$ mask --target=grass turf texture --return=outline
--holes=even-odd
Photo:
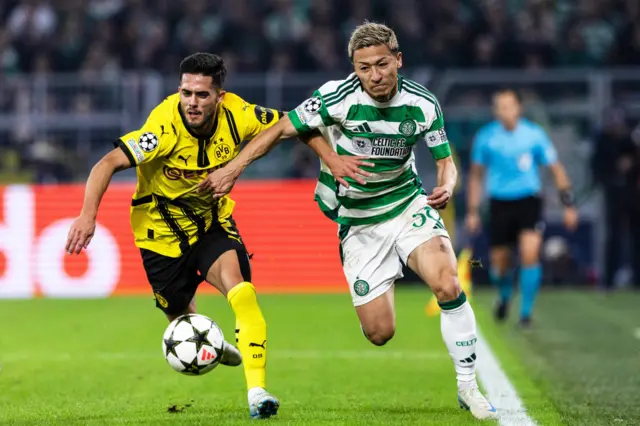
[[[0,335],[0,424],[250,424],[242,369],[221,366],[203,377],[187,377],[174,372],[161,357],[161,337],[167,322],[149,297],[100,300],[54,300],[0,301],[0,310],[3,326]],[[439,319],[424,317],[427,291],[407,290],[397,291],[397,332],[395,338],[381,349],[364,340],[348,295],[264,295],[259,298],[269,326],[268,384],[271,391],[281,399],[281,409],[274,421],[284,424],[415,424],[454,425],[477,424],[467,412],[457,408],[454,371],[440,335]],[[640,341],[632,334],[640,324],[637,295],[604,296],[599,294],[549,293],[541,295],[535,330],[519,334],[513,324],[495,325],[490,316],[492,293],[478,294],[473,303],[482,331],[520,394],[531,416],[540,424],[631,424],[640,417],[640,408],[634,403],[640,384],[637,376]],[[220,323],[228,340],[233,341],[234,316],[222,297],[200,297],[198,310]]]
[[[534,313],[534,325],[531,330],[523,332],[516,326],[520,301],[513,304],[511,317],[505,324],[494,324],[489,313],[495,300],[494,293],[482,292],[476,299],[477,315],[485,336],[520,395],[531,416],[542,425],[564,424],[572,426],[619,425],[640,425],[640,406],[637,402],[640,384],[640,293],[624,292],[609,294],[594,292],[560,291],[548,291],[540,294]]]

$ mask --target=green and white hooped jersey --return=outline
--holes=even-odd
[[[356,74],[352,73],[346,80],[328,82],[314,92],[312,96],[294,110],[289,112],[288,116],[299,133],[305,133],[313,129],[319,129],[339,155],[359,155],[369,157],[374,167],[362,167],[374,175],[366,178],[367,184],[361,185],[348,178],[350,189],[338,185],[325,163],[321,162],[321,170],[314,198],[324,213],[339,224],[356,225],[378,223],[399,215],[423,190],[415,168],[415,160],[412,148],[420,140],[425,140],[434,159],[438,160],[451,155],[441,109],[434,95],[419,84],[402,77],[398,76],[398,92],[389,102],[381,103],[374,100],[364,91]]]

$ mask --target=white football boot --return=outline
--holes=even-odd
[[[458,390],[458,400],[461,408],[468,410],[475,418],[480,420],[493,419],[497,419],[498,416],[496,408],[485,398],[477,387],[477,386],[467,388]]]
[[[262,388],[253,388],[249,390],[248,396],[251,419],[265,419],[277,414],[280,404],[277,398]]]

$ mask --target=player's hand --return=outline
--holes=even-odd
[[[481,224],[480,215],[476,212],[471,212],[466,215],[465,222],[465,227],[469,233],[473,235],[478,233],[480,229]]]
[[[374,164],[369,162],[363,161],[367,158],[361,156],[335,155],[330,158],[326,163],[337,182],[347,188],[351,187],[345,179],[345,177],[351,178],[361,185],[366,185],[365,181],[361,176],[369,177],[373,174],[360,169],[360,166],[374,167]]]
[[[87,248],[94,235],[96,226],[95,219],[91,217],[81,215],[75,219],[70,228],[65,248],[65,251],[69,254],[79,254],[82,250]]]
[[[428,197],[427,204],[432,207],[436,209],[444,209],[450,199],[452,194],[451,190],[445,187],[436,187],[433,191]]]
[[[217,169],[210,173],[197,185],[197,193],[210,192],[213,198],[216,199],[220,198],[229,193],[233,187],[240,174],[232,167],[227,166]]]
[[[574,207],[567,207],[564,211],[563,221],[566,229],[571,232],[575,231],[578,225],[578,210]]]

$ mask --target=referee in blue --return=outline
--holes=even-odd
[[[468,186],[466,228],[472,235],[479,231],[481,223],[478,211],[484,179],[489,199],[490,273],[492,281],[499,290],[500,297],[495,313],[497,319],[502,321],[506,318],[513,291],[514,272],[515,266],[512,262],[512,249],[517,245],[520,261],[518,280],[521,297],[520,324],[525,328],[531,324],[532,308],[541,283],[542,274],[539,257],[544,227],[542,216],[541,182],[538,170],[540,166],[548,167],[553,175],[564,209],[564,224],[571,232],[577,227],[578,215],[573,203],[571,185],[564,168],[558,160],[555,148],[544,130],[538,125],[521,116],[521,100],[515,90],[503,89],[493,95],[493,110],[496,120],[482,127],[476,134],[473,145]]]

